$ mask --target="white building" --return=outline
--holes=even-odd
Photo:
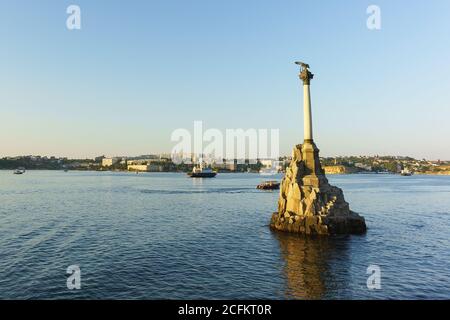
[[[122,159],[118,158],[114,157],[115,158],[106,158],[102,159],[102,166],[104,167],[108,167],[113,165]]]
[[[282,170],[283,165],[283,161],[281,161],[274,159],[260,159],[259,161],[263,167],[263,168],[267,169],[271,169],[279,171]]]

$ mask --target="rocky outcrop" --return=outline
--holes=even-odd
[[[364,218],[349,209],[349,204],[345,201],[342,189],[329,185],[319,161],[319,151],[313,141],[305,141],[304,145],[298,145],[294,148],[292,160],[281,183],[280,193],[277,212],[273,213],[270,225],[273,229],[290,232],[325,235],[336,234],[358,234],[366,232],[366,226]]]

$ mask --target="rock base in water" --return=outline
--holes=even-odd
[[[278,206],[278,212],[273,213],[270,225],[274,230],[307,234],[329,235],[334,234],[360,234],[366,232],[366,226],[364,218],[349,209],[349,205],[344,199],[342,190],[329,184],[321,167],[318,155],[319,151],[313,141],[305,141],[304,145],[298,145],[294,148],[292,161],[287,169],[281,185]]]
[[[310,235],[322,235],[345,234],[362,234],[366,232],[366,226],[364,218],[351,211],[348,217],[343,217],[311,216],[301,216],[295,215],[288,218],[279,218],[278,212],[273,213],[270,225],[271,228],[280,231],[298,233]]]

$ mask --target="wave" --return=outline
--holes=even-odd
[[[261,193],[256,190],[257,189],[251,188],[211,188],[213,189],[201,190],[158,190],[150,189],[140,190],[142,193],[151,194],[169,195],[184,194],[200,194],[223,193],[231,194],[250,193]]]

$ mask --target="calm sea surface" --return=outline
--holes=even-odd
[[[450,298],[450,177],[438,176],[346,175],[328,177],[331,183],[342,188],[352,209],[364,215],[369,228],[367,235],[308,239],[298,236],[270,232],[268,225],[271,214],[276,208],[278,192],[257,191],[254,187],[265,178],[255,174],[220,174],[214,179],[192,179],[178,173],[148,173],[142,174],[99,172],[28,171],[23,176],[13,175],[11,171],[0,171],[0,298],[39,299],[164,299],[204,299],[262,298],[277,299],[384,299]],[[82,290],[68,290],[66,268],[71,265],[80,265]],[[369,290],[366,286],[368,265],[378,265],[381,269],[381,290]]]

